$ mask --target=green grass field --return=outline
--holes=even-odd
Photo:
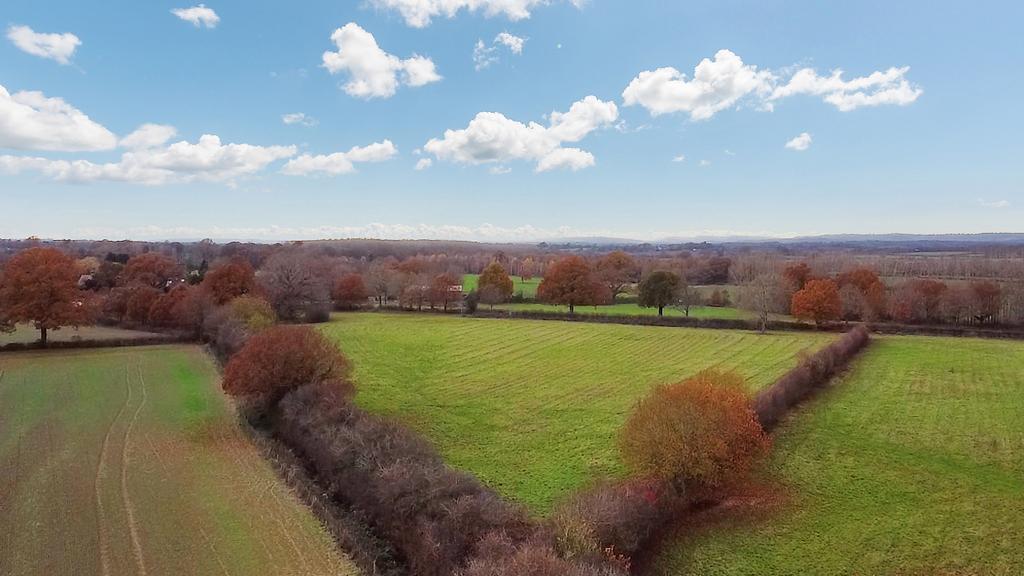
[[[575,313],[582,314],[598,314],[618,316],[657,316],[657,308],[645,308],[636,304],[620,303],[611,305],[597,306],[580,306],[575,308]],[[703,319],[749,319],[754,318],[754,314],[736,308],[726,307],[695,306],[690,309],[689,317]],[[493,308],[515,311],[526,311],[567,313],[569,307],[536,303],[509,303],[497,305]],[[664,308],[664,315],[668,317],[683,317],[684,313],[678,308]],[[487,309],[487,305],[481,305],[481,309]]]
[[[160,336],[156,333],[103,326],[83,326],[78,328],[70,327],[64,327],[58,330],[52,330],[48,332],[48,340],[53,341],[90,340],[108,340]],[[39,331],[27,324],[18,324],[13,332],[0,332],[0,346],[10,343],[31,343],[39,340]]]
[[[431,315],[356,313],[335,315],[334,321],[321,327],[354,362],[359,403],[374,412],[395,415],[432,439],[450,463],[473,473],[504,494],[529,506],[536,513],[545,513],[555,501],[596,478],[622,473],[613,439],[630,408],[654,384],[675,382],[709,366],[736,371],[746,377],[752,390],[765,386],[796,363],[799,352],[821,346],[833,336],[814,334],[758,334],[749,332],[516,320],[477,319]]]
[[[525,280],[518,276],[512,276],[513,284],[513,294],[521,294],[526,298],[536,298],[537,287],[540,285],[541,278],[533,278],[529,280]],[[465,274],[463,277],[463,291],[467,293],[476,289],[478,283],[479,275],[475,274]]]
[[[1024,568],[1024,342],[916,337],[879,337],[835,387],[804,406],[778,431],[770,476],[781,482],[786,502],[777,510],[758,520],[727,517],[692,533],[683,533],[682,540],[664,555],[654,573],[662,576],[748,574],[771,575],[807,574],[1016,575]]]
[[[198,347],[164,346],[143,348],[11,353],[0,354],[0,574],[6,576],[37,575],[206,574],[319,575],[356,574],[354,567],[337,552],[330,538],[310,513],[279,480],[236,423],[234,413],[221,394],[214,365]]]

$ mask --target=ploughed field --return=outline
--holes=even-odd
[[[756,517],[728,513],[696,528],[682,531],[678,540],[664,552],[653,573],[660,575],[793,574],[960,574],[1015,575],[1024,570],[1024,342],[922,337],[877,337],[846,375],[797,411],[777,431],[770,475],[780,485],[781,501]]]
[[[617,455],[615,437],[633,404],[656,384],[677,382],[705,368],[731,369],[746,377],[751,390],[761,389],[796,364],[801,351],[813,351],[833,339],[833,335],[793,333],[761,335],[752,332],[520,320],[477,319],[434,315],[356,313],[336,315],[323,329],[353,361],[358,392],[357,402],[367,409],[399,418],[430,438],[452,465],[468,470],[505,495],[527,505],[534,513],[545,514],[557,500],[598,478],[624,473]]]
[[[239,428],[233,412],[219,390],[216,368],[197,346],[162,346],[139,348],[11,353],[0,354],[0,574],[11,576],[47,574],[65,575],[356,574],[309,511],[289,492]]]

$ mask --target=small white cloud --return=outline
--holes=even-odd
[[[534,161],[538,172],[562,168],[577,170],[594,165],[595,161],[593,155],[577,148],[564,148],[561,144],[580,141],[596,129],[613,126],[619,114],[615,103],[602,101],[593,96],[589,96],[571,105],[568,112],[551,112],[547,127],[535,122],[525,124],[510,119],[497,112],[479,112],[465,129],[446,130],[443,138],[430,140],[423,146],[424,150],[441,160],[467,164],[505,164],[514,160]]]
[[[220,18],[213,9],[206,7],[204,4],[200,4],[189,8],[176,8],[171,10],[171,13],[184,21],[192,23],[194,26],[199,27],[203,26],[211,29],[216,27],[220,20]]]
[[[774,100],[800,94],[823,96],[824,100],[844,112],[867,106],[892,105],[904,106],[914,102],[924,91],[904,78],[910,67],[897,68],[893,67],[883,72],[877,71],[867,76],[855,78],[846,81],[842,79],[843,71],[836,69],[827,77],[819,76],[813,69],[805,68],[796,72],[785,85],[777,87],[769,99]]]
[[[420,158],[415,165],[415,170],[420,171],[425,170],[431,167],[433,163],[433,160],[429,158]]]
[[[808,149],[812,143],[812,137],[808,132],[804,132],[785,143],[785,148],[797,151],[804,151]]]
[[[496,36],[491,45],[487,45],[482,40],[478,40],[474,46],[473,55],[474,68],[478,71],[488,68],[493,64],[499,61],[499,57],[497,53],[500,46],[507,47],[514,55],[521,55],[526,39],[511,34],[507,32],[502,32]]]
[[[318,120],[310,116],[308,116],[304,113],[298,112],[300,113],[291,113],[283,114],[281,118],[283,123],[287,125],[300,125],[308,127],[312,127],[318,125]]]
[[[686,156],[684,154],[680,154],[672,158],[672,162],[679,163],[683,162],[686,160]]]
[[[996,209],[1007,208],[1011,206],[1011,203],[1007,200],[987,201],[983,199],[979,199],[978,201],[981,206],[988,208],[992,208]]]
[[[510,173],[512,170],[511,168],[503,165],[497,165],[489,168],[489,173],[493,175],[502,175]]]
[[[527,39],[513,35],[507,32],[501,32],[496,37],[494,41],[497,44],[501,44],[507,47],[513,54],[520,55]]]
[[[28,26],[18,25],[11,25],[7,31],[7,37],[17,48],[29,54],[53,60],[64,65],[68,65],[77,47],[81,45],[81,40],[73,33],[38,33]]]
[[[151,124],[147,123],[142,125],[130,134],[121,139],[119,143],[121,147],[133,150],[137,150],[148,149],[162,146],[177,135],[177,131],[175,127],[167,125]]]
[[[355,171],[355,163],[381,162],[393,158],[397,153],[397,149],[389,139],[363,147],[356,146],[345,152],[340,152],[328,155],[316,155],[304,154],[289,161],[282,169],[282,174],[293,175],[304,175],[323,174],[332,176],[351,173]]]
[[[414,88],[442,80],[431,59],[417,55],[403,60],[382,50],[378,45],[373,35],[354,23],[349,23],[333,32],[331,39],[337,47],[337,52],[327,51],[322,54],[323,66],[332,74],[347,72],[350,78],[343,88],[351,96],[368,99],[373,98],[388,98],[395,94],[400,83]]]
[[[736,153],[728,149],[725,149],[724,152],[725,155],[730,156],[736,156]]]
[[[73,152],[107,150],[117,146],[117,137],[103,126],[93,121],[89,117],[60,98],[48,97],[37,91],[24,91],[11,94],[0,84],[0,148]]]
[[[711,165],[712,164],[711,160],[703,159],[699,161],[699,166],[702,167],[706,167]]]
[[[530,18],[530,11],[535,7],[550,3],[550,0],[369,0],[370,4],[378,8],[398,11],[409,26],[420,28],[428,26],[433,18],[441,16],[452,18],[462,9],[471,12],[482,11],[487,18],[502,15],[514,21]],[[584,0],[569,0],[571,4],[577,8],[581,8]]]

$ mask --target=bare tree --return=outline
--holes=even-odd
[[[280,252],[267,260],[258,277],[258,281],[279,318],[286,321],[312,320],[322,308],[330,309],[330,292],[327,278],[317,272],[317,265],[310,257],[287,252]]]
[[[759,330],[763,333],[768,330],[768,323],[770,314],[785,308],[786,292],[783,279],[775,274],[766,273],[757,276],[748,284],[741,288],[739,302],[741,308],[755,312],[758,318]]]

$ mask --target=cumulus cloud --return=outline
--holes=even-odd
[[[742,98],[751,94],[770,95],[774,75],[767,71],[759,71],[756,66],[745,64],[740,57],[728,50],[719,50],[712,60],[705,58],[695,67],[693,80],[687,80],[685,74],[674,68],[668,67],[642,72],[632,80],[622,94],[626,106],[642,105],[654,116],[676,112],[688,112],[693,120],[705,120],[722,110],[733,106]]]
[[[431,167],[433,163],[432,159],[428,158],[420,158],[415,165],[415,170],[420,171],[425,170]]]
[[[318,125],[318,120],[301,112],[299,113],[289,113],[282,115],[282,122],[287,125],[300,125],[308,127],[312,127]]]
[[[345,72],[349,75],[349,80],[342,88],[351,96],[368,99],[377,97],[386,98],[393,96],[400,84],[415,87],[442,80],[431,59],[417,55],[403,60],[382,50],[378,45],[373,35],[354,23],[349,23],[333,32],[331,39],[337,47],[337,51],[327,51],[322,55],[323,66],[332,74]]]
[[[797,151],[804,151],[808,149],[812,142],[812,137],[808,132],[804,132],[799,135],[791,139],[785,143],[785,148]]]
[[[551,0],[369,0],[370,4],[378,8],[395,11],[401,15],[409,26],[420,28],[428,26],[433,18],[441,16],[452,18],[461,10],[472,12],[482,11],[487,18],[502,15],[514,21],[529,18],[532,9],[538,6],[548,4]],[[571,4],[580,9],[586,0],[570,0]]]
[[[796,72],[787,83],[776,88],[771,95],[772,100],[803,94],[823,97],[825,101],[835,106],[841,111],[849,111],[866,106],[893,105],[905,106],[914,102],[923,93],[922,89],[911,84],[905,77],[910,67],[891,68],[885,71],[876,71],[867,76],[843,80],[843,71],[837,69],[827,76],[819,76],[813,69],[805,68]]]
[[[355,163],[379,162],[387,160],[397,155],[397,149],[389,139],[363,147],[356,146],[345,152],[340,152],[327,155],[316,155],[304,154],[288,161],[282,169],[282,173],[296,176],[320,174],[333,176],[355,172]]]
[[[686,156],[684,154],[680,154],[672,158],[672,162],[679,163],[683,162],[686,160]]]
[[[83,183],[100,181],[127,182],[148,185],[155,185],[177,182],[212,181],[217,182],[228,181],[260,172],[272,162],[294,156],[297,152],[295,146],[261,146],[246,144],[223,144],[216,135],[202,135],[196,143],[182,141],[166,146],[151,146],[157,137],[148,139],[141,134],[156,135],[156,130],[147,129],[143,132],[136,130],[138,148],[124,153],[118,162],[96,163],[86,160],[55,160],[37,157],[0,156],[0,170],[7,173],[38,172],[57,181],[75,183]]]
[[[208,8],[203,3],[189,8],[175,8],[170,11],[180,19],[191,23],[197,27],[203,26],[207,28],[215,28],[219,22],[220,18],[213,9]]]
[[[26,53],[40,57],[54,60],[63,65],[67,65],[81,41],[74,33],[38,33],[28,26],[20,25],[11,25],[7,31],[7,37],[15,46]]]
[[[139,149],[148,149],[162,146],[177,135],[177,129],[172,126],[146,123],[141,126],[128,135],[121,139],[119,143],[121,147],[134,150]]]
[[[103,126],[93,121],[89,117],[60,98],[47,96],[37,91],[24,91],[11,94],[0,84],[0,148],[45,151],[92,151],[112,149],[117,145],[117,137]]]
[[[629,83],[622,95],[626,106],[641,105],[654,116],[678,112],[687,112],[692,120],[706,120],[723,110],[748,102],[760,110],[771,110],[776,101],[796,95],[817,95],[843,112],[866,106],[907,105],[915,101],[924,91],[905,78],[910,67],[892,68],[844,81],[842,70],[835,70],[825,77],[809,68],[802,68],[791,74],[762,70],[745,62],[733,52],[724,49],[718,51],[712,60],[705,58],[695,67],[692,80],[672,66],[642,72]]]
[[[498,51],[499,47],[503,46],[516,55],[521,55],[526,39],[511,34],[507,32],[502,32],[497,35],[490,45],[485,44],[482,40],[478,40],[474,47],[473,54],[473,58],[475,69],[479,71],[484,69],[499,61]]]
[[[429,140],[422,149],[441,160],[467,164],[505,163],[515,160],[536,161],[536,171],[540,172],[561,168],[577,170],[591,166],[595,163],[593,155],[580,149],[561,147],[565,142],[578,142],[595,130],[613,125],[618,116],[618,110],[614,102],[604,102],[593,96],[588,96],[570,106],[569,112],[551,112],[548,127],[535,122],[527,124],[512,120],[497,112],[479,112],[465,129],[446,130],[443,138]]]

